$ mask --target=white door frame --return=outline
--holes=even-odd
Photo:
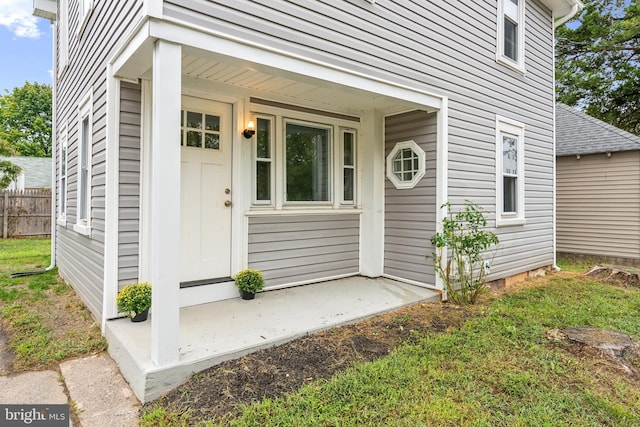
[[[232,109],[231,115],[232,127],[231,136],[232,152],[231,177],[232,187],[231,200],[233,204],[231,223],[231,259],[230,266],[232,275],[247,266],[248,230],[245,212],[250,206],[250,179],[245,178],[242,172],[248,168],[247,157],[250,161],[251,143],[241,135],[248,112],[245,112],[245,105],[248,105],[248,100],[233,96],[221,95],[213,91],[207,81],[199,88],[182,88],[182,96],[200,98],[206,100],[230,104]],[[148,201],[151,175],[144,163],[150,155],[152,125],[150,120],[142,121],[141,186],[139,265],[139,281],[150,280],[149,240],[148,236],[149,200]],[[180,289],[180,308],[209,302],[238,297],[238,292],[234,284],[220,284],[213,286],[202,286]],[[142,102],[144,119],[145,112],[151,108],[151,97],[149,91],[143,90]]]

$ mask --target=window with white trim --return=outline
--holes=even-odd
[[[256,132],[252,139],[252,205],[256,207],[269,207],[277,209],[316,208],[326,208],[337,209],[356,206],[358,201],[357,170],[357,127],[351,127],[347,121],[302,113],[289,117],[290,110],[268,109],[262,112],[253,114],[251,118],[256,124]]]
[[[59,172],[59,186],[58,184],[59,192],[58,218],[61,222],[66,220],[67,202],[67,168],[68,164],[67,159],[68,155],[67,134],[66,124],[62,129],[60,133],[59,145],[60,149],[59,158],[59,164],[58,168]]]
[[[426,165],[425,163],[426,155],[423,149],[414,141],[410,140],[397,143],[388,155],[386,161],[387,170],[386,174],[388,179],[392,182],[397,189],[405,189],[414,188],[426,172]]]
[[[342,153],[342,204],[355,204],[356,182],[356,131],[349,129],[341,129]]]
[[[524,56],[525,10],[525,0],[498,0],[498,16],[497,45],[496,60],[501,63],[521,72],[525,70]]]
[[[78,29],[78,35],[80,36],[83,32],[87,24],[91,10],[93,9],[93,0],[79,0],[79,13],[80,21]]]
[[[273,162],[273,118],[269,117],[256,117],[256,128],[255,149],[254,153],[255,159],[255,183],[254,204],[272,205],[272,200],[274,179],[273,178],[274,171]]]
[[[83,99],[79,106],[78,139],[77,170],[77,217],[75,230],[84,234],[90,234],[91,218],[91,170],[92,148],[92,97],[90,92]]]
[[[328,126],[312,123],[289,120],[285,120],[285,139],[284,143],[285,159],[285,201],[294,203],[301,202],[310,203],[321,202],[331,202],[331,189],[332,183],[331,176],[332,164],[331,160],[332,128]]]
[[[496,116],[496,123],[496,225],[523,225],[525,220],[524,154],[524,124],[504,117]]]
[[[57,60],[57,74],[59,78],[62,75],[68,66],[69,60],[68,56],[69,42],[69,27],[68,0],[62,0],[58,2],[59,4],[59,14],[56,25],[58,41],[57,48],[58,57]]]

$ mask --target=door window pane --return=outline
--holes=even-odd
[[[202,129],[202,114],[200,113],[188,111],[187,114],[187,127],[195,129]]]
[[[205,128],[206,130],[219,131],[220,129],[220,117],[218,116],[206,115],[205,124]]]
[[[220,139],[219,135],[215,134],[210,134],[206,133],[205,136],[205,148],[210,149],[214,149],[218,150],[220,147]]]
[[[187,134],[186,142],[188,147],[196,147],[201,148],[202,144],[201,138],[202,136],[201,132],[193,131],[187,131],[186,136]]]
[[[329,172],[330,168],[329,161],[330,157],[329,148],[329,129],[297,124],[287,123],[286,128],[286,195],[288,201],[329,201]]]

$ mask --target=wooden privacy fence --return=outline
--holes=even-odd
[[[40,236],[45,237],[50,236],[51,230],[51,190],[34,190],[14,191],[4,190],[0,192],[0,212],[2,228],[2,238],[15,237]]]

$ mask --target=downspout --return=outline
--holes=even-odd
[[[51,147],[52,162],[51,171],[51,183],[52,187],[51,202],[51,216],[50,220],[51,238],[51,242],[50,249],[51,253],[49,266],[42,270],[37,270],[13,273],[8,277],[13,278],[42,274],[52,270],[56,267],[56,230],[57,226],[56,221],[56,158],[57,151],[56,146],[57,142],[56,109],[55,97],[56,93],[56,53],[55,49],[56,33],[54,21],[50,19],[52,34],[52,65],[53,69],[52,78],[52,124]]]
[[[552,221],[553,243],[553,269],[560,272],[561,268],[557,264],[557,199],[556,172],[556,109],[555,86],[556,82],[555,67],[556,62],[555,53],[555,29],[562,25],[575,16],[579,9],[581,10],[583,6],[580,2],[576,1],[571,8],[568,14],[554,21],[553,24],[552,43],[554,43],[554,50],[552,58],[553,76],[553,105],[552,109],[553,115],[553,133],[552,142],[553,146],[552,153],[553,159],[552,178],[553,182],[552,187]]]
[[[57,116],[56,99],[57,89],[56,80],[57,72],[56,43],[57,34],[54,22],[50,20],[52,33],[52,121],[52,127],[51,148],[52,162],[51,183],[53,191],[51,197],[51,251],[50,264],[44,271],[50,271],[56,267],[56,241],[57,231],[56,214],[57,184],[56,180],[57,150]]]

